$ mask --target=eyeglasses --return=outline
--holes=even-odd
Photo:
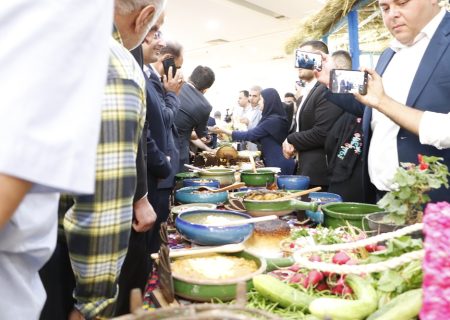
[[[156,39],[161,39],[162,37],[162,32],[160,31],[156,31],[154,34],[154,39],[158,40]]]

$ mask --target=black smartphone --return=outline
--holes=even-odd
[[[176,77],[175,76],[177,69],[176,64],[175,66],[175,61],[173,57],[170,57],[162,61],[164,69],[164,72],[167,78],[168,78],[169,71],[169,67],[172,67],[172,77]]]
[[[368,74],[369,73],[355,70],[336,69],[332,69],[330,73],[330,85],[332,93],[354,93],[358,92],[362,95],[365,95],[367,92],[367,88]]]
[[[296,49],[295,54],[295,67],[298,68],[313,70],[315,69],[320,71],[322,68],[322,57],[321,55],[317,53],[313,53]]]

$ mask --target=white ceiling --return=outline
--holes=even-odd
[[[293,56],[285,54],[284,47],[287,40],[298,31],[298,26],[301,19],[319,10],[323,7],[325,0],[168,0],[165,22],[162,29],[165,37],[176,40],[184,46],[184,74],[189,75],[192,69],[199,64],[206,65],[212,68],[216,74],[216,82],[207,96],[217,110],[223,109],[236,101],[239,90],[246,89],[255,84],[264,86],[278,87],[263,76],[273,75],[276,70],[285,70],[277,79],[283,78],[289,84],[289,88],[279,88],[280,94],[284,94],[281,90],[292,90],[296,75],[293,65]],[[225,104],[225,107],[217,104]]]

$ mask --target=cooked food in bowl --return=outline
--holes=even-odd
[[[204,213],[206,214],[202,214],[188,215],[184,217],[184,220],[188,222],[203,225],[209,226],[210,225],[219,226],[224,223],[231,221],[242,220],[247,219],[247,217],[233,214],[226,214],[208,213]]]
[[[251,192],[244,196],[245,201],[246,200],[259,200],[266,201],[275,200],[283,197],[287,195],[288,195],[288,193],[282,192],[266,192],[254,191],[256,192]]]
[[[212,254],[213,255],[178,258],[171,263],[171,268],[173,273],[186,278],[198,280],[223,280],[239,278],[250,274],[259,269],[256,261],[230,255]]]

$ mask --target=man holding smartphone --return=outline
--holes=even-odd
[[[386,94],[398,102],[423,111],[430,111],[438,113],[450,113],[450,84],[447,79],[450,72],[450,37],[450,13],[440,8],[436,0],[413,0],[400,2],[393,0],[378,0],[384,23],[394,37],[391,47],[385,50],[378,61],[376,72],[381,75]],[[391,182],[400,162],[417,162],[417,154],[422,154],[443,157],[445,165],[450,166],[450,149],[442,150],[421,143],[418,137],[398,125],[379,111],[368,108],[351,96],[329,94],[327,98],[355,115],[363,116],[364,148],[363,156],[365,172],[364,181],[365,201],[374,202],[392,188]],[[450,192],[443,188],[430,192],[431,201],[450,201]],[[326,83],[329,75],[328,70],[318,75],[320,80]]]
[[[323,190],[327,189],[329,182],[327,171],[327,165],[326,156],[324,148],[326,138],[329,131],[333,124],[343,111],[324,98],[326,87],[315,79],[313,70],[304,68],[299,68],[299,78],[305,82],[304,94],[296,114],[297,125],[296,132],[289,134],[286,140],[283,144],[283,152],[286,158],[291,158],[297,151],[298,155],[298,174],[305,175],[310,177],[310,182],[312,186],[321,186]],[[316,55],[320,52],[324,53],[328,53],[328,49],[325,43],[315,40],[303,43],[299,48],[302,52],[309,52]]]

